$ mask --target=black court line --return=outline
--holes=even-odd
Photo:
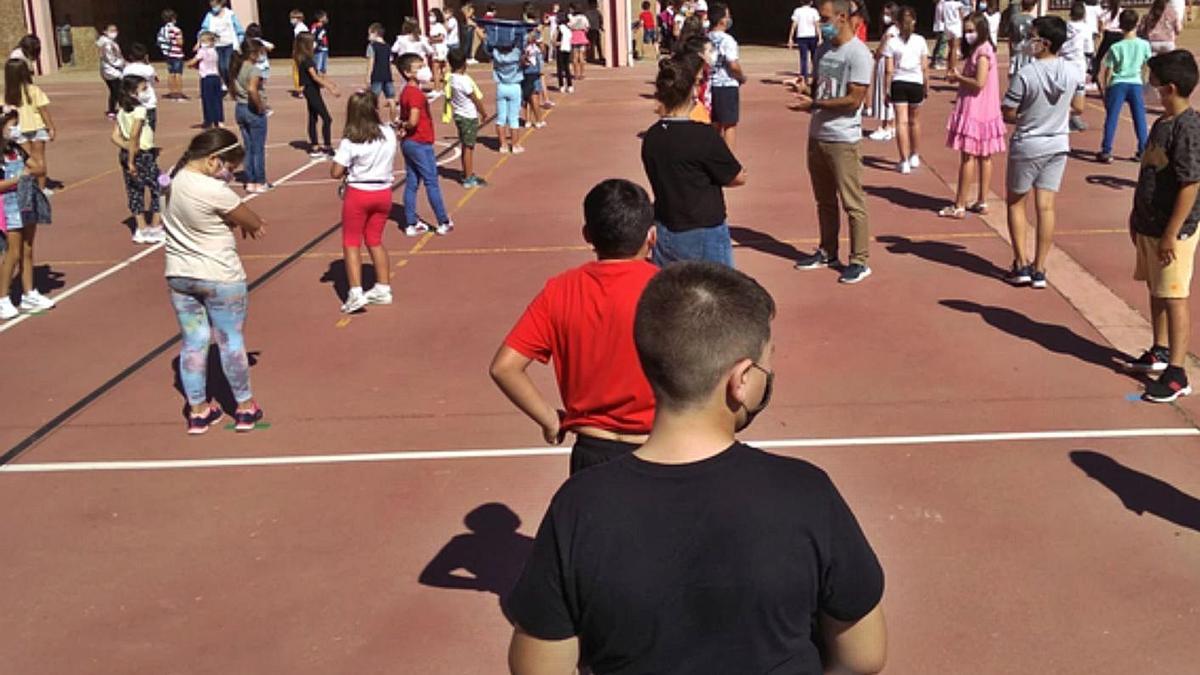
[[[144,355],[71,405],[0,455],[0,466],[10,463],[60,427],[70,419],[144,367],[179,343],[183,337],[177,334],[150,350]],[[322,232],[248,284],[248,293],[252,292],[288,267],[341,228],[340,221]],[[440,160],[459,146],[460,142],[456,141],[435,156]],[[407,182],[407,176],[393,187],[393,192]],[[494,119],[494,115],[482,121],[481,126],[488,124]]]

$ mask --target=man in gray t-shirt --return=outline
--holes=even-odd
[[[802,255],[795,264],[795,269],[816,269],[838,265],[839,200],[848,217],[852,252],[848,264],[842,272],[838,282],[851,284],[860,282],[872,273],[867,265],[870,234],[864,192],[861,179],[861,108],[871,79],[874,63],[870,50],[856,37],[850,22],[851,0],[819,0],[820,26],[823,43],[817,52],[815,76],[812,82],[797,81],[798,102],[793,109],[812,112],[807,153],[808,169],[817,206],[821,242],[815,253]]]
[[[1015,285],[1029,284],[1036,288],[1047,288],[1045,265],[1051,246],[1055,223],[1054,200],[1064,173],[1070,148],[1069,135],[1069,117],[1072,111],[1081,115],[1084,107],[1083,75],[1056,55],[1068,37],[1066,23],[1058,16],[1044,16],[1033,20],[1028,41],[1033,60],[1014,75],[1002,103],[1004,120],[1016,126],[1010,144],[1006,179],[1009,226],[1014,256],[1009,281]],[[1027,195],[1034,192],[1038,216],[1036,253],[1031,259],[1026,244],[1029,225],[1026,214]]]

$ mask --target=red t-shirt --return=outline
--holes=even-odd
[[[399,99],[400,107],[400,119],[406,122],[409,118],[411,110],[415,108],[421,110],[416,128],[407,134],[403,140],[410,140],[423,143],[433,144],[435,139],[433,123],[430,112],[430,106],[423,92],[416,85],[406,84],[401,91]]]
[[[658,269],[644,260],[612,262],[591,262],[550,279],[542,291],[531,303],[505,340],[505,344],[526,357],[544,363],[552,358],[561,397],[566,411],[563,429],[591,426],[619,433],[647,434],[653,424],[655,404],[650,386],[643,373],[634,343],[634,321],[637,303],[644,289]]]
[[[654,29],[656,24],[655,19],[655,15],[651,12],[647,10],[640,13],[640,20],[644,29]]]

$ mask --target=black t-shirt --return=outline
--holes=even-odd
[[[574,475],[556,494],[542,523],[522,577],[506,602],[511,617],[525,632],[547,641],[579,636],[583,663],[599,675],[631,675],[635,673],[820,675],[822,668],[815,636],[818,611],[844,621],[858,621],[877,605],[883,592],[883,572],[858,523],[826,473],[805,461],[772,455],[737,442],[715,457],[684,465],[652,464],[631,454]]]
[[[315,62],[311,59],[304,59],[300,64],[299,82],[302,88],[308,94],[319,93],[320,87],[310,74],[310,69],[315,70]]]
[[[1190,108],[1173,118],[1161,118],[1154,123],[1144,152],[1134,197],[1134,206],[1131,216],[1131,225],[1135,231],[1144,235],[1157,238],[1162,236],[1170,219],[1181,184],[1200,181],[1200,114]],[[1200,200],[1196,200],[1179,234],[1190,236],[1195,235],[1200,217]]]
[[[370,83],[385,83],[393,81],[392,72],[390,64],[390,49],[388,45],[382,42],[373,41],[369,43],[369,48],[373,56],[372,69],[370,77]]]
[[[672,231],[682,231],[719,225],[726,220],[726,209],[722,189],[741,172],[742,168],[716,130],[710,125],[688,120],[665,118],[655,123],[643,134],[642,161],[655,197],[655,219]]]

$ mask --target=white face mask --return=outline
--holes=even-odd
[[[151,93],[147,88],[147,90],[138,91],[137,98],[141,104],[147,104],[151,102],[153,98]]]
[[[882,17],[882,21],[884,25],[891,25],[893,21],[891,16],[886,15]]]
[[[19,124],[14,124],[5,128],[5,137],[13,141],[19,141],[22,137],[22,133]]]
[[[978,37],[978,33],[966,33],[963,37],[965,41],[968,45],[974,45]]]
[[[432,81],[433,75],[429,66],[423,66],[416,72],[416,78],[419,84],[425,84]]]
[[[110,40],[116,40],[119,34],[117,31],[110,31],[106,33],[106,35]]]

